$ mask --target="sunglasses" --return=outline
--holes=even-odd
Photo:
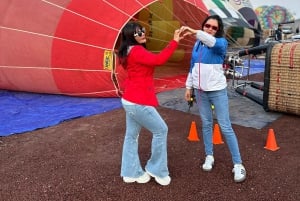
[[[218,29],[218,27],[208,24],[205,24],[204,27],[208,29],[211,28],[213,29],[211,30],[217,31]]]
[[[140,37],[144,34],[145,34],[146,31],[144,27],[143,28],[139,30],[134,33],[134,37],[140,36],[138,37]]]

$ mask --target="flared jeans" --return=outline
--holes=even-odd
[[[152,133],[151,151],[151,155],[149,159],[146,164],[145,169],[155,175],[162,178],[169,175],[167,160],[167,138],[168,128],[165,122],[155,108],[156,107],[135,104],[122,99],[122,105],[125,110],[126,114],[126,131],[124,139],[122,156],[121,169],[121,177],[129,177],[136,178],[144,174],[144,171],[141,165],[138,146],[139,144],[139,139],[138,139],[142,126],[148,130]]]

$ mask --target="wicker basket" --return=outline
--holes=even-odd
[[[276,43],[271,45],[268,49],[266,58],[266,62],[264,80],[265,92],[264,90],[263,105],[266,111],[267,110],[275,111],[300,115],[300,42],[291,42],[289,43]]]

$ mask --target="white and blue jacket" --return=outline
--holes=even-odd
[[[190,70],[186,82],[186,88],[190,89],[194,88],[196,89],[200,89],[204,91],[214,91],[223,89],[227,87],[226,78],[224,74],[223,65],[226,54],[228,43],[225,38],[217,38],[203,31],[199,30],[196,35],[197,40],[193,48],[191,62]]]

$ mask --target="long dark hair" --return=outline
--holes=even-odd
[[[118,53],[117,53],[119,60],[120,64],[126,69],[127,65],[127,62],[128,48],[133,45],[141,45],[145,47],[145,44],[141,44],[137,42],[134,36],[134,34],[136,31],[137,30],[142,29],[142,26],[136,22],[130,21],[124,26],[121,32],[121,41],[120,46],[118,49]]]
[[[219,38],[224,36],[224,27],[223,22],[220,16],[216,15],[212,15],[208,17],[207,17],[202,24],[202,30],[205,24],[206,24],[208,20],[212,19],[217,20],[218,24],[218,29],[215,35],[216,38]]]

